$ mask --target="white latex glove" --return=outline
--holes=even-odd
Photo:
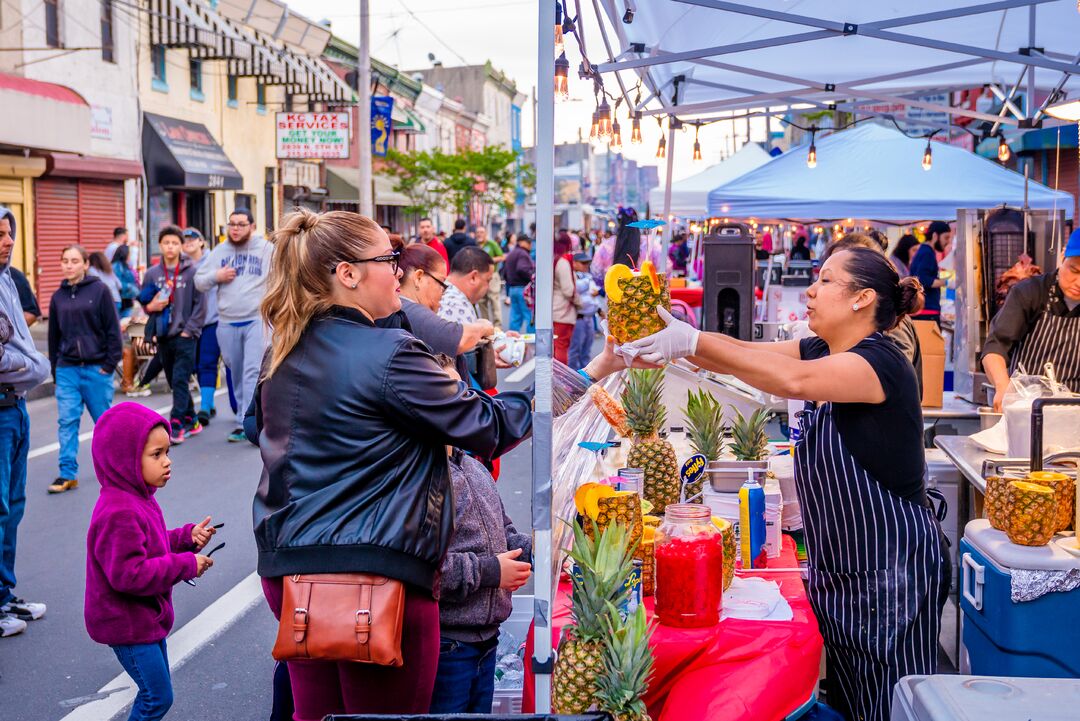
[[[666,328],[648,337],[621,345],[616,349],[616,353],[626,361],[628,366],[636,359],[652,364],[663,364],[676,359],[692,355],[696,352],[700,331],[687,323],[676,319],[662,306],[657,308],[658,314],[666,324]]]

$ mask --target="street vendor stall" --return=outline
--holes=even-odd
[[[796,559],[795,543],[786,536],[782,554],[769,564],[781,571],[748,571],[746,576],[778,583],[784,602],[790,610],[781,620],[753,620],[725,617],[716,626],[688,630],[659,625],[650,643],[656,659],[654,676],[645,699],[652,721],[691,721],[695,719],[784,719],[799,710],[815,697],[823,645],[816,619],[808,603]],[[558,587],[552,619],[553,643],[569,620],[569,584],[563,583]],[[534,686],[530,675],[525,682],[522,711],[528,713],[535,709]],[[653,616],[654,600],[648,596],[644,602],[648,615]],[[526,651],[532,653],[531,636]]]

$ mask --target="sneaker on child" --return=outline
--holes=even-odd
[[[202,432],[203,428],[199,420],[186,417],[184,424],[185,436],[192,436],[197,435]]]
[[[233,443],[239,443],[247,441],[247,436],[242,428],[236,428],[227,438],[228,442]]]
[[[149,384],[144,384],[142,385],[138,385],[130,390],[125,392],[126,396],[131,398],[146,397],[152,394]]]

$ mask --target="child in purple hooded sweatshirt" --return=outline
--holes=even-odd
[[[110,646],[139,689],[128,721],[155,721],[165,716],[173,699],[165,639],[173,626],[172,586],[179,582],[200,576],[214,563],[209,557],[195,554],[209,542],[215,532],[209,518],[168,531],[154,493],[171,478],[170,441],[165,418],[139,404],[126,402],[107,410],[98,420],[92,440],[92,458],[101,488],[88,531],[84,618],[89,635],[94,641]]]

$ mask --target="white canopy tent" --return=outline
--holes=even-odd
[[[585,63],[585,71],[613,75],[625,106],[644,116],[665,116],[706,120],[779,115],[792,107],[846,110],[862,116],[883,114],[867,105],[887,104],[904,110],[888,114],[903,123],[912,110],[990,121],[994,133],[1002,126],[1036,126],[1045,119],[1045,108],[1061,99],[1061,93],[1080,89],[1080,55],[1076,48],[1080,19],[1075,0],[1006,0],[977,4],[962,0],[807,0],[783,5],[799,13],[782,11],[774,0],[592,0],[593,18],[581,16],[579,0],[573,3],[578,24],[598,22],[607,58],[595,56]],[[550,632],[552,541],[551,332],[555,57],[554,44],[555,5],[540,1],[538,14],[537,205],[537,349],[533,457],[533,520],[536,565],[535,648],[529,671],[535,673],[537,712],[550,710],[551,636]],[[919,99],[928,92],[980,88],[986,85],[1004,102],[1000,115]],[[670,197],[671,160],[675,151],[675,123],[669,122],[667,189]],[[918,125],[942,128],[947,122],[919,117]],[[639,81],[644,91],[640,102],[633,102],[630,92]]]
[[[796,149],[708,193],[710,216],[811,221],[851,218],[892,222],[953,219],[958,208],[985,208],[1005,204],[1020,207],[1026,202],[1032,208],[1063,209],[1071,218],[1074,204],[1071,193],[1052,190],[990,160],[949,144],[933,142],[932,169],[926,172],[920,165],[926,141],[907,137],[899,131],[873,123],[868,123],[816,140],[817,166],[809,169],[806,162],[807,148]]]
[[[703,219],[709,216],[708,197],[710,191],[738,178],[770,161],[772,157],[756,143],[747,143],[731,157],[693,176],[672,183],[671,198],[668,214],[687,219]],[[649,194],[649,206],[653,213],[657,214],[664,204],[664,188],[653,188]]]

